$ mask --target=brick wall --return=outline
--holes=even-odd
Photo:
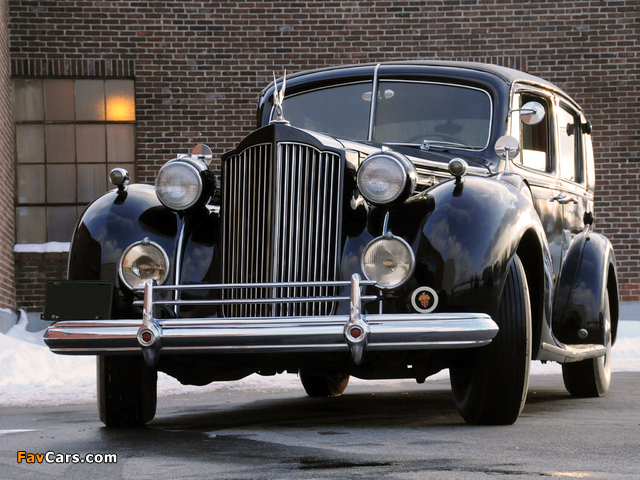
[[[9,0],[13,75],[96,76],[96,69],[122,68],[135,75],[137,102],[138,179],[150,182],[160,165],[177,152],[184,152],[197,142],[209,143],[217,156],[234,145],[254,127],[257,93],[274,77],[272,72],[295,71],[338,64],[403,59],[477,60],[512,66],[555,82],[578,100],[595,126],[594,140],[597,157],[597,227],[615,243],[624,300],[640,300],[639,156],[640,138],[636,125],[640,112],[639,32],[640,6],[637,0],[603,1],[590,0],[569,2],[493,0],[417,1],[207,2],[58,1]]]
[[[13,246],[14,240],[14,196],[13,192],[14,184],[13,149],[12,100],[12,94],[10,78],[9,36],[8,25],[9,17],[8,6],[6,0],[0,0],[0,187],[0,308],[14,309],[15,303],[14,274]]]
[[[17,302],[17,308],[25,310],[29,312],[44,312],[44,298],[47,280],[66,278],[68,253],[25,253],[15,253],[15,261],[16,277],[15,281]]]

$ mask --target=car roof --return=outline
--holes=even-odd
[[[370,71],[371,75],[377,66],[383,67],[386,75],[393,74],[394,69],[400,71],[408,67],[434,67],[434,69],[447,70],[453,75],[457,69],[489,74],[499,78],[507,84],[512,85],[516,83],[540,86],[558,93],[571,100],[568,94],[556,85],[539,77],[511,68],[487,63],[460,61],[422,60],[410,60],[408,61],[392,61],[376,63],[363,63],[331,66],[318,69],[302,71],[287,75],[287,80],[302,80],[306,76],[316,76],[320,74],[330,74],[330,72],[356,70],[364,73]],[[265,94],[273,85],[273,81],[261,92]]]

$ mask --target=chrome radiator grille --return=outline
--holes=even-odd
[[[316,282],[337,280],[340,248],[343,165],[340,155],[330,152],[322,152],[307,145],[283,142],[277,144],[275,159],[272,144],[255,145],[227,159],[223,168],[223,201],[224,229],[223,236],[224,282],[230,284],[247,283]],[[250,317],[313,316],[330,314],[335,302],[323,301],[297,301],[288,303],[270,303],[235,305],[225,306],[224,315],[234,317]],[[327,297],[336,295],[335,287],[315,286],[293,287],[273,287],[265,288],[256,287],[225,290],[224,297],[228,299],[253,299]]]

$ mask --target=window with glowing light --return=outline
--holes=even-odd
[[[78,217],[88,203],[112,187],[108,180],[108,172],[115,167],[125,167],[135,178],[135,104],[134,81],[125,79],[54,79],[14,78],[13,83],[14,103],[16,182],[16,243],[69,242]]]

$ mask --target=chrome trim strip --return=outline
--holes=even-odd
[[[377,103],[377,93],[379,80],[378,75],[378,71],[381,65],[382,64],[377,64],[374,70],[373,79],[372,91],[370,112],[369,125],[368,133],[367,138],[368,141],[373,141],[373,133],[375,118],[375,111]]]
[[[186,222],[182,221],[182,225],[180,231],[177,244],[175,258],[175,285],[180,285],[181,281],[181,269],[184,240],[185,236],[185,232]]]
[[[311,349],[333,352],[348,351],[349,347],[345,340],[344,327],[350,320],[349,315],[317,317],[253,318],[229,321],[225,319],[203,319],[157,320],[162,336],[161,352],[188,353],[203,352],[246,353],[276,350],[284,352],[305,352]],[[361,316],[370,328],[366,350],[471,348],[488,344],[498,332],[498,327],[488,315],[472,313],[443,313],[439,314],[374,314]],[[45,342],[55,353],[78,354],[132,353],[142,351],[135,337],[141,324],[141,320],[89,320],[85,321],[62,321],[51,325],[44,336]]]
[[[387,237],[388,234],[392,234],[389,231],[388,227],[390,215],[390,211],[386,211],[384,219],[383,226],[381,237]]]
[[[200,289],[204,290],[221,289],[247,288],[292,287],[333,286],[333,287],[350,286],[351,280],[319,281],[297,282],[280,282],[258,283],[240,283],[218,284],[169,285],[158,285],[154,286],[154,290],[160,291],[173,290],[196,290]],[[373,286],[377,282],[370,280],[364,280],[360,279],[360,286]],[[133,290],[137,292],[143,292],[145,287],[137,287]]]
[[[544,342],[543,341],[541,348],[553,356],[561,357],[558,359],[553,358],[560,363],[570,363],[592,358],[601,357],[606,355],[606,347],[603,345],[592,344],[570,345],[560,344],[563,346],[557,346]]]
[[[181,285],[181,274],[182,262],[184,243],[186,223],[182,218],[182,226],[179,234],[178,243],[175,252],[175,278],[174,285]],[[174,300],[180,300],[180,294],[179,290],[174,290]],[[174,311],[177,317],[179,315],[179,309],[177,305]]]
[[[300,303],[323,302],[348,301],[351,298],[347,296],[323,296],[321,297],[298,297],[276,298],[253,298],[245,299],[193,300],[159,300],[153,303],[156,305],[246,305],[254,305],[274,303]],[[379,298],[377,295],[362,296],[363,301],[373,301]],[[137,300],[132,303],[135,305],[144,305],[144,300]]]

